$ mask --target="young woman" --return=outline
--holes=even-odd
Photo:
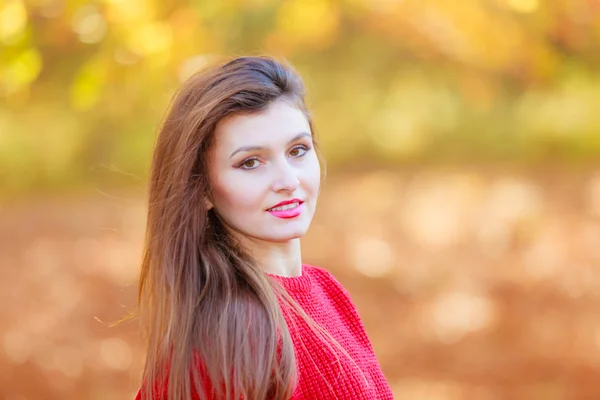
[[[248,400],[281,399],[392,399],[392,394],[379,365],[358,314],[346,290],[326,270],[302,263],[299,239],[306,233],[315,211],[321,179],[320,166],[310,116],[304,102],[303,82],[292,68],[268,57],[242,57],[204,70],[188,80],[176,96],[157,139],[150,178],[146,241],[139,287],[139,308],[148,347],[142,387],[136,399],[244,399]]]

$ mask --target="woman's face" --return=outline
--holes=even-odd
[[[282,242],[301,237],[306,233],[315,211],[320,183],[320,166],[313,144],[309,123],[303,112],[283,101],[277,101],[259,114],[231,116],[221,121],[215,130],[215,144],[208,154],[212,191],[208,202],[231,229],[250,238],[273,242]]]

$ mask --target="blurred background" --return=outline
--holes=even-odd
[[[0,387],[1,399],[132,399],[138,387],[144,355],[136,321],[110,327],[134,307],[145,219],[145,189],[153,141],[171,95],[184,79],[219,55],[270,54],[287,58],[305,78],[321,146],[328,161],[328,175],[312,229],[304,241],[304,261],[327,268],[350,290],[397,399],[476,400],[519,399],[600,399],[600,1],[596,0],[230,0],[224,1],[138,0],[0,0]]]

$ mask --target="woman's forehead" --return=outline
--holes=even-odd
[[[215,142],[217,146],[227,148],[243,146],[267,146],[271,144],[286,143],[299,134],[303,132],[311,133],[308,119],[302,111],[282,100],[274,103],[262,112],[249,114],[237,114],[222,120],[217,126],[215,132]]]

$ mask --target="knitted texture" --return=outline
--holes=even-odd
[[[285,313],[295,350],[299,381],[291,400],[386,400],[393,399],[393,395],[380,367],[359,315],[346,289],[327,271],[321,268],[304,264],[302,268],[302,275],[297,277],[285,277],[268,274],[282,285],[308,316],[337,341],[346,354],[334,345],[326,344],[313,331],[302,318],[293,313]],[[136,400],[141,400],[139,391]]]
[[[315,322],[332,336],[349,355],[350,359],[334,346],[326,346],[301,318],[295,315],[286,316],[295,349],[299,378],[292,400],[340,400],[393,399],[393,395],[380,367],[359,315],[346,289],[325,269],[303,264],[302,277],[284,277],[271,275],[280,282],[290,295]]]

